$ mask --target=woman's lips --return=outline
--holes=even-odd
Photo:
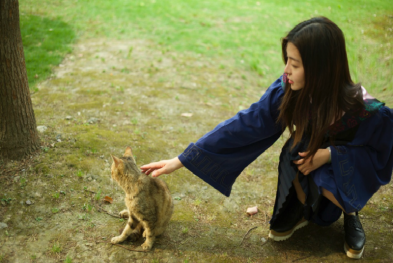
[[[288,79],[288,83],[293,84],[294,82],[292,80]]]

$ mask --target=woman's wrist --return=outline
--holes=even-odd
[[[331,163],[331,151],[330,147],[325,148],[328,150],[328,159],[327,163]]]
[[[174,157],[176,158],[173,158],[174,164],[176,168],[175,170],[179,169],[183,167],[184,167],[184,166],[178,157]]]

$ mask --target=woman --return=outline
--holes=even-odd
[[[298,229],[306,225],[311,220],[317,224],[326,226],[336,222],[344,211],[344,222],[345,238],[344,249],[348,257],[357,259],[362,257],[365,241],[365,233],[359,220],[358,213],[381,185],[387,184],[391,179],[393,163],[393,112],[382,103],[370,96],[362,86],[353,82],[350,75],[345,47],[344,35],[337,25],[325,17],[316,17],[298,24],[282,41],[282,52],[285,65],[284,74],[271,85],[260,100],[230,119],[223,122],[196,142],[190,144],[184,152],[175,158],[142,166],[142,171],[155,177],[164,174],[168,174],[184,166],[228,197],[233,184],[240,173],[281,136],[285,128],[289,129],[291,136],[282,149],[278,171],[279,176],[275,204],[271,221],[269,237],[276,241],[286,240]]]

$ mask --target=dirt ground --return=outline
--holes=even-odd
[[[68,55],[50,78],[38,85],[39,91],[32,95],[37,124],[41,129],[42,148],[36,155],[19,162],[0,163],[0,262],[303,262],[343,262],[350,261],[343,252],[344,236],[342,218],[328,228],[311,224],[295,233],[287,242],[273,242],[268,239],[269,220],[272,212],[277,181],[277,166],[280,149],[286,138],[282,138],[243,172],[236,182],[228,199],[183,168],[170,175],[160,176],[168,184],[175,202],[175,211],[167,231],[157,240],[151,252],[142,252],[140,246],[144,241],[131,242],[127,241],[118,246],[108,243],[124,226],[125,222],[117,216],[124,207],[122,190],[110,178],[110,154],[122,155],[126,146],[132,146],[138,165],[178,156],[190,142],[195,141],[219,123],[260,98],[270,81],[234,66],[233,61],[216,60],[187,53],[177,54],[159,45],[145,41],[127,41],[95,39],[77,43],[72,54]],[[367,237],[366,249],[362,261],[393,262],[393,183],[380,189],[360,214]],[[247,208],[256,205],[260,212],[250,217],[245,214]],[[112,204],[103,200],[106,195],[114,199]]]

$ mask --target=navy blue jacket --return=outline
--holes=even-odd
[[[282,125],[277,123],[281,99],[284,94],[284,89],[280,77],[269,87],[259,101],[251,105],[248,109],[240,111],[233,117],[221,123],[201,138],[195,144],[191,143],[182,154],[178,156],[183,165],[192,172],[226,196],[230,195],[232,186],[236,179],[244,169],[275,142],[283,132]],[[317,185],[331,191],[347,212],[360,210],[377,190],[380,186],[388,183],[391,179],[393,166],[393,113],[388,107],[382,106],[376,114],[359,124],[358,130],[353,141],[344,146],[331,147],[331,164],[326,164],[312,172],[309,176],[313,176]]]

